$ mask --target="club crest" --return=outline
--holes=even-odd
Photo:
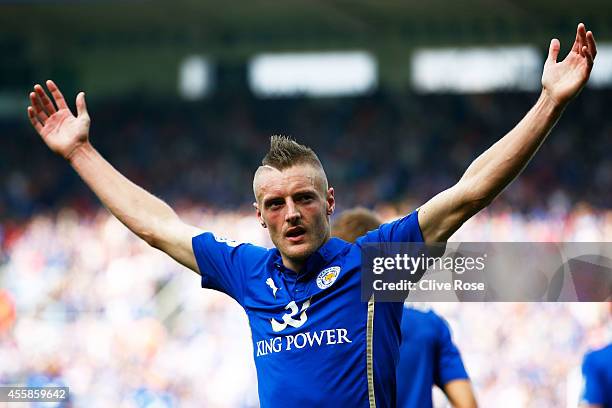
[[[320,272],[318,276],[316,281],[317,285],[320,289],[325,289],[329,287],[334,283],[338,276],[340,272],[341,268],[338,266],[334,266],[325,269]]]

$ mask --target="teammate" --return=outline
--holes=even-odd
[[[582,371],[585,385],[582,400],[585,408],[612,408],[612,343],[605,347],[588,353],[585,356],[582,367]]]
[[[397,368],[397,393],[398,407],[409,408],[433,408],[432,389],[434,384],[442,389],[452,406],[456,408],[473,408],[477,406],[476,400],[469,377],[464,367],[459,350],[453,342],[449,328],[445,320],[433,311],[422,311],[412,307],[405,307],[403,311],[401,330],[402,334],[402,342],[400,346],[400,357]]]
[[[453,407],[458,408],[477,407],[476,400],[458,349],[452,341],[450,331],[444,319],[431,310],[424,311],[405,305],[402,316],[400,354],[397,370],[397,406],[404,408],[422,408],[433,407],[432,388],[434,384],[443,390]],[[382,223],[375,213],[364,208],[356,208],[342,213],[332,226],[332,235],[349,242],[354,242],[369,231],[377,229]]]
[[[202,286],[223,291],[241,304],[247,313],[251,328],[262,407],[311,406],[330,406],[387,407],[395,405],[395,362],[398,352],[401,303],[360,303],[360,245],[367,242],[444,242],[464,222],[489,203],[517,176],[540,146],[572,98],[576,96],[588,80],[596,52],[594,36],[579,24],[574,45],[565,60],[557,62],[560,45],[557,39],[552,40],[542,78],[542,92],[536,104],[512,130],[474,161],[457,184],[429,200],[416,212],[366,235],[360,243],[352,244],[330,237],[329,219],[335,208],[334,189],[328,185],[323,167],[313,151],[286,138],[272,137],[270,150],[255,173],[253,184],[257,219],[268,231],[275,248],[271,250],[226,240],[184,223],[166,203],[132,183],[111,166],[93,147],[89,140],[90,118],[82,91],[76,97],[77,117],[73,116],[61,92],[51,80],[46,83],[54,102],[40,85],[35,85],[27,112],[31,123],[49,148],[66,159],[112,214],[145,241],[201,275]]]
[[[587,408],[612,408],[612,343],[602,348],[588,353],[584,357],[582,368],[582,372],[584,380],[584,388],[582,398],[582,407]],[[612,301],[608,304],[612,315]]]

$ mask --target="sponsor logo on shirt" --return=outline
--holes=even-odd
[[[343,328],[329,329],[316,331],[312,331],[279,337],[274,337],[256,342],[256,357],[264,356],[270,354],[286,351],[311,348],[317,346],[334,345],[352,343],[349,338],[347,329]]]
[[[338,266],[334,266],[325,269],[320,272],[316,280],[317,286],[321,289],[325,289],[329,287],[334,283],[338,276],[340,272],[341,268]]]
[[[297,328],[301,327],[307,320],[306,310],[310,305],[310,299],[303,303],[301,309],[299,309],[295,301],[292,301],[284,307],[290,311],[282,316],[282,323],[277,321],[273,318],[271,321],[272,328],[274,332],[279,332],[283,330],[288,326],[292,327]],[[299,313],[301,314],[298,319],[293,318]]]

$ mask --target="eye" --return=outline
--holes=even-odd
[[[284,203],[282,200],[274,200],[272,201],[271,201],[267,204],[267,208],[270,210],[277,210],[281,208]]]
[[[311,195],[303,195],[299,197],[298,200],[299,201],[303,203],[308,203],[310,202],[315,198]]]

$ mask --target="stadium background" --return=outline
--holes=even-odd
[[[70,101],[79,89],[87,92],[94,145],[125,175],[167,201],[193,224],[235,239],[270,245],[265,231],[258,226],[250,208],[252,172],[265,151],[269,134],[289,134],[318,151],[337,193],[339,210],[359,204],[374,208],[387,220],[405,213],[457,180],[472,159],[511,128],[537,98],[536,92],[506,88],[477,92],[422,92],[412,80],[411,65],[415,50],[480,46],[535,46],[544,57],[549,39],[558,35],[565,53],[579,20],[594,31],[602,51],[597,62],[606,67],[605,46],[612,41],[612,2],[586,0],[577,5],[547,1],[468,1],[450,7],[447,2],[335,1],[256,1],[245,2],[143,1],[0,2],[0,289],[0,384],[69,384],[76,406],[158,407],[168,406],[257,407],[256,383],[248,325],[239,307],[223,295],[200,289],[197,277],[142,243],[107,213],[67,165],[49,152],[26,121],[27,93],[33,84],[53,77]],[[433,308],[449,320],[482,407],[546,407],[575,406],[580,387],[579,364],[584,351],[612,340],[610,313],[604,303],[452,304],[432,304]],[[525,173],[492,206],[460,229],[453,240],[540,241],[610,241],[612,237],[612,162],[610,155],[612,120],[606,113],[612,99],[610,65],[598,87],[587,88],[570,107]],[[376,83],[363,94],[316,97],[298,95],[262,97],[250,90],[249,64],[258,53],[345,51],[367,51],[377,63]],[[183,61],[201,55],[210,73],[207,91],[195,96],[179,91]]]

